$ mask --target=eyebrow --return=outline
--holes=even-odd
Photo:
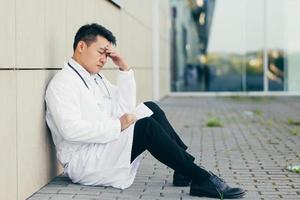
[[[102,46],[101,49],[100,47],[97,51],[102,53],[103,52],[104,54],[105,50]]]
[[[106,45],[102,47],[99,48],[101,49],[102,48],[103,49],[110,46],[108,43],[107,45]]]

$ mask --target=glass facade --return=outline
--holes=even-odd
[[[176,92],[193,91],[229,91],[233,92],[248,91],[300,91],[300,46],[300,1],[296,0],[189,0],[183,1],[175,0],[171,0],[172,11],[171,52],[171,68],[172,72],[171,85],[172,91]]]

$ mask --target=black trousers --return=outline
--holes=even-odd
[[[187,147],[180,138],[172,127],[167,119],[165,114],[159,106],[153,102],[145,102],[144,104],[148,107],[153,111],[153,116],[144,118],[137,121],[134,128],[134,133],[132,149],[131,156],[131,162],[138,156],[146,150],[147,150],[157,159],[164,164],[168,166],[179,173],[190,177],[200,175],[208,173],[194,164],[194,157],[185,151]]]

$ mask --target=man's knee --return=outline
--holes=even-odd
[[[143,103],[145,104],[145,105],[151,109],[152,108],[157,108],[158,107],[156,103],[152,101],[147,101]]]
[[[148,101],[143,103],[155,113],[158,114],[164,114],[164,112],[155,102],[151,101]]]

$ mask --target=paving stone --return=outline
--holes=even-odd
[[[74,194],[55,194],[51,196],[51,200],[69,200],[74,199],[72,198],[76,195]]]

